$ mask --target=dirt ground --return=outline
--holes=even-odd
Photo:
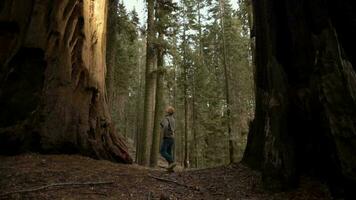
[[[281,193],[272,193],[265,191],[262,187],[260,174],[247,168],[241,164],[207,169],[186,171],[180,170],[174,173],[169,173],[162,169],[150,169],[134,165],[125,165],[73,155],[48,155],[27,154],[9,157],[0,156],[0,199],[34,199],[38,200],[45,199],[116,199],[148,200],[155,199],[184,199],[225,200],[305,200],[330,199],[326,187],[315,181],[305,178],[301,182],[300,189]]]

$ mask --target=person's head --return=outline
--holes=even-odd
[[[166,113],[170,115],[173,115],[175,111],[175,110],[172,106],[168,106],[166,109]]]

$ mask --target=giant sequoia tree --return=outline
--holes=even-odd
[[[27,150],[33,150],[50,153],[80,153],[89,156],[123,162],[131,162],[126,146],[113,129],[106,101],[105,88],[105,81],[106,65],[105,61],[107,1],[77,0],[52,1],[48,0],[31,1],[15,0],[1,0],[0,5],[0,70],[0,152],[11,154]]]
[[[296,183],[298,175],[305,173],[325,178],[331,185],[333,193],[350,197],[356,187],[356,76],[355,69],[356,55],[354,49],[356,42],[356,7],[351,0],[328,1],[324,0],[286,0],[280,1],[272,0],[253,1],[256,41],[256,117],[252,124],[244,160],[251,166],[262,169],[265,184],[273,189],[280,189],[286,186]]]

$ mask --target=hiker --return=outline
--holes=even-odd
[[[174,161],[173,152],[174,142],[175,124],[175,120],[173,116],[173,115],[175,111],[173,107],[169,106],[166,110],[166,115],[162,121],[161,120],[160,125],[162,129],[163,134],[163,138],[160,150],[160,154],[165,158],[168,163],[168,165],[167,169],[173,171],[173,170],[176,165]]]

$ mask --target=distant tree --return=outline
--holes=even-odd
[[[157,40],[155,42],[157,54],[156,84],[155,107],[154,122],[152,138],[151,152],[150,157],[150,166],[153,167],[157,166],[159,148],[160,136],[161,131],[160,124],[164,111],[164,76],[165,72],[164,65],[164,57],[167,51],[168,45],[165,39],[167,35],[168,28],[172,26],[171,18],[171,14],[175,7],[175,5],[169,1],[159,0],[156,3],[156,29],[158,36]]]
[[[234,150],[232,134],[231,128],[231,112],[230,85],[230,64],[228,60],[227,61],[228,54],[226,46],[226,42],[225,23],[225,18],[227,15],[225,8],[225,0],[219,0],[220,12],[220,24],[222,32],[221,36],[222,40],[222,55],[223,59],[222,63],[224,68],[225,88],[226,104],[227,127],[229,148],[229,162],[232,163],[234,162]]]
[[[108,59],[106,82],[108,84],[107,93],[108,101],[110,105],[112,119],[120,133],[127,137],[130,127],[129,113],[132,111],[127,109],[129,103],[130,94],[132,97],[132,87],[137,81],[137,76],[134,75],[138,64],[139,50],[137,13],[134,11],[128,14],[123,3],[116,2],[117,4],[112,5],[109,10],[108,25],[108,40],[107,61]]]

